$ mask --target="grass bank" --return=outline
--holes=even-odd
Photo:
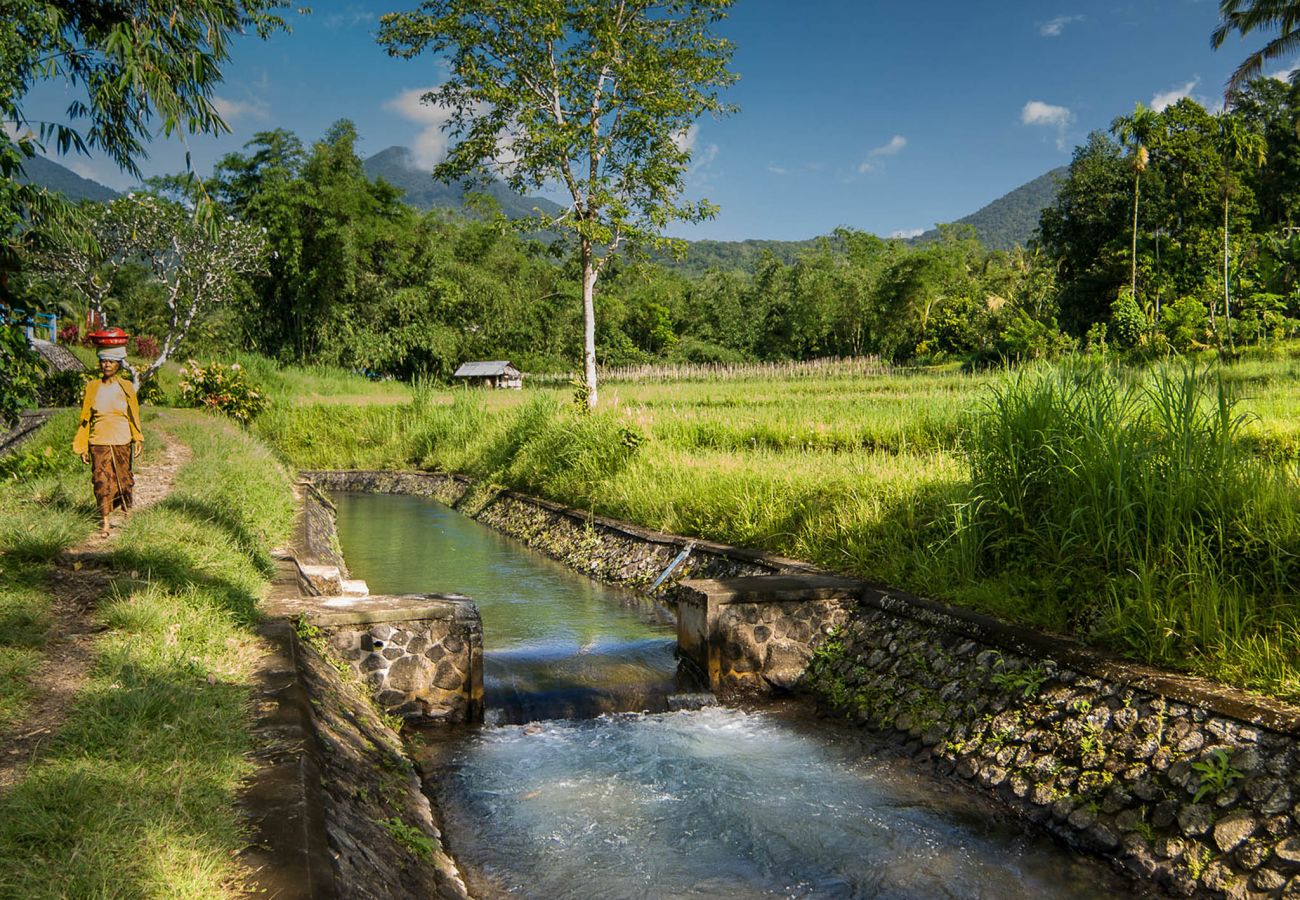
[[[214,897],[234,892],[239,888],[234,856],[242,844],[234,802],[240,782],[250,771],[249,705],[251,673],[261,647],[251,627],[271,569],[267,548],[287,534],[293,510],[288,475],[263,447],[225,423],[196,413],[164,412],[146,426],[148,432],[163,428],[192,448],[192,458],[179,472],[170,497],[133,517],[111,548],[107,562],[115,579],[93,613],[105,629],[96,641],[94,666],[62,729],[17,784],[0,799],[0,896],[47,897],[90,896]],[[70,492],[70,516],[88,531],[94,520],[76,483],[89,479],[79,471],[51,483]]]
[[[1297,500],[1285,436],[1288,397],[1300,402],[1283,360],[1195,374],[1186,384],[1158,369],[1098,369],[1088,366],[975,376],[946,374],[608,386],[597,415],[578,415],[563,390],[416,395],[412,404],[387,408],[279,405],[258,420],[257,429],[296,466],[328,468],[424,467],[459,472],[650,527],[771,550],[1101,645],[1143,661],[1189,670],[1285,697],[1300,698],[1300,653]],[[1025,505],[1030,492],[1057,502],[1035,521]],[[1055,435],[1049,450],[1039,446],[1043,428]],[[1018,404],[1041,418],[1007,415]],[[1012,468],[991,479],[1004,458]]]

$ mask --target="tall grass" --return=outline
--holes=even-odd
[[[956,540],[971,580],[1014,571],[1033,583],[1050,617],[1075,633],[1117,643],[1151,661],[1173,664],[1200,655],[1211,668],[1248,652],[1260,639],[1300,654],[1295,598],[1300,586],[1300,495],[1290,474],[1249,453],[1240,438],[1247,420],[1217,370],[1170,364],[1140,375],[1087,366],[1027,370],[991,391],[969,440],[970,492]]]

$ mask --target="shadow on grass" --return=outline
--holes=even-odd
[[[248,689],[239,684],[209,683],[203,673],[186,660],[170,659],[144,666],[127,664],[97,678],[80,696],[69,725],[58,735],[48,755],[0,800],[0,896],[36,898],[110,896],[216,896],[228,874],[228,860],[242,842],[228,811],[246,766],[247,738],[242,724]]]
[[[180,593],[197,588],[216,598],[218,608],[229,614],[238,626],[249,627],[259,621],[258,596],[237,580],[210,573],[194,566],[182,550],[156,547],[142,548],[127,547],[116,550],[112,555],[113,566],[120,571],[133,571],[147,577],[148,581],[171,592]]]
[[[158,508],[179,513],[197,524],[214,526],[225,532],[234,542],[243,556],[254,566],[263,577],[270,577],[275,569],[264,548],[262,537],[251,531],[236,517],[228,511],[209,503],[190,497],[172,495],[159,504]]]

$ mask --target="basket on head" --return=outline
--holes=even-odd
[[[119,347],[125,347],[130,336],[122,329],[114,327],[91,332],[87,336],[92,343],[98,348]]]

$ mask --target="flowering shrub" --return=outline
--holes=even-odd
[[[135,351],[137,356],[148,360],[152,360],[157,358],[160,352],[160,347],[157,339],[149,335],[140,335],[135,338]]]
[[[64,325],[58,329],[57,335],[58,343],[66,346],[79,344],[81,340],[80,330],[77,324],[72,323]]]
[[[203,408],[225,414],[246,425],[266,406],[266,399],[262,392],[248,382],[239,364],[225,365],[218,362],[203,366],[193,360],[189,360],[186,367],[180,370],[181,379],[179,384],[181,405]]]

